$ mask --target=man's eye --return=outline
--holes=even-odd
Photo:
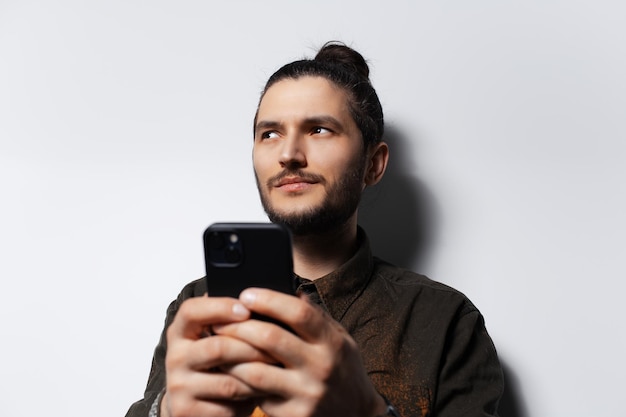
[[[268,132],[263,132],[261,135],[261,139],[266,139],[277,138],[278,136],[278,134],[274,131],[266,131]]]
[[[322,134],[332,132],[328,129],[323,127],[321,127],[317,126],[319,127],[315,127],[312,129],[312,133],[317,134]]]

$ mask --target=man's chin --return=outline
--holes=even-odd
[[[319,210],[313,211],[309,210],[304,212],[291,212],[287,213],[267,212],[269,218],[272,222],[282,224],[288,228],[293,236],[306,236],[323,235],[343,226],[350,217],[350,213],[346,212],[344,213],[325,210]]]
[[[316,214],[309,212],[305,211],[301,212],[294,212],[292,211],[287,213],[283,212],[266,212],[270,220],[275,223],[281,223],[285,225],[289,228],[293,226],[296,230],[300,224],[309,224],[315,221]]]
[[[290,230],[292,234],[297,236],[299,235],[310,234],[314,232],[319,219],[319,213],[316,211],[308,209],[310,210],[291,210],[287,212],[283,211],[269,210],[265,210],[270,220],[275,223],[279,223],[285,225]]]
[[[308,218],[314,218],[324,211],[324,204],[319,202],[314,203],[292,200],[294,201],[280,202],[280,204],[275,203],[271,205],[264,204],[264,209],[270,218],[275,217],[285,219],[287,223],[292,221],[297,222],[305,220]]]

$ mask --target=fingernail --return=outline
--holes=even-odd
[[[239,297],[240,301],[246,305],[253,305],[256,299],[257,295],[255,291],[248,289],[242,292]]]
[[[248,313],[248,310],[243,304],[239,303],[235,303],[232,308],[232,311],[235,316],[240,317],[246,317]]]

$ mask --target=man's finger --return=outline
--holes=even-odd
[[[325,337],[335,329],[334,321],[319,307],[303,299],[267,289],[257,288],[250,288],[243,291],[239,298],[243,305],[250,310],[273,318],[288,325],[292,329],[304,340],[308,342],[314,342]]]
[[[226,364],[234,364],[244,362],[275,362],[272,358],[265,353],[247,343],[231,337],[225,336],[213,335],[193,342],[189,347],[187,356],[188,366],[192,369],[199,371],[203,371]]]
[[[244,320],[250,317],[250,312],[241,302],[236,299],[223,297],[224,298],[214,298],[205,296],[203,297],[196,297],[185,300],[181,305],[173,321],[168,330],[168,337],[180,337],[190,339],[196,339],[202,337],[206,332],[207,326],[214,324],[235,322]]]

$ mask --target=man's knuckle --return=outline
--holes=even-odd
[[[266,327],[258,332],[257,337],[257,343],[263,347],[276,345],[278,336],[276,329],[270,326]]]
[[[265,373],[260,372],[256,372],[252,369],[249,373],[247,377],[250,382],[251,385],[255,387],[264,387],[267,381],[267,377]]]
[[[176,372],[171,372],[167,378],[167,390],[170,394],[170,400],[172,401],[176,400],[180,401],[180,396],[176,396],[177,393],[184,393],[187,387],[187,378],[184,376]]]
[[[194,411],[195,407],[192,401],[181,401],[176,407],[172,406],[172,410],[175,417],[194,417]]]
[[[312,306],[307,304],[303,303],[293,309],[292,314],[292,318],[297,325],[302,325],[306,324],[310,322],[314,316],[315,310]]]
[[[206,352],[212,358],[218,359],[223,358],[226,352],[226,348],[225,343],[223,338],[218,336],[213,336],[208,338],[206,343],[208,344]]]
[[[231,378],[227,378],[219,384],[217,388],[219,396],[226,399],[232,399],[237,397],[239,393],[239,385],[235,379]]]
[[[193,303],[187,302],[190,300],[186,300],[186,301],[182,303],[177,313],[176,312],[176,317],[178,320],[182,320],[184,322],[188,322],[192,320],[194,316],[194,311],[191,305]]]
[[[185,362],[187,356],[185,352],[179,348],[171,348],[168,352],[166,356],[165,361],[166,368],[178,368],[182,366]]]

